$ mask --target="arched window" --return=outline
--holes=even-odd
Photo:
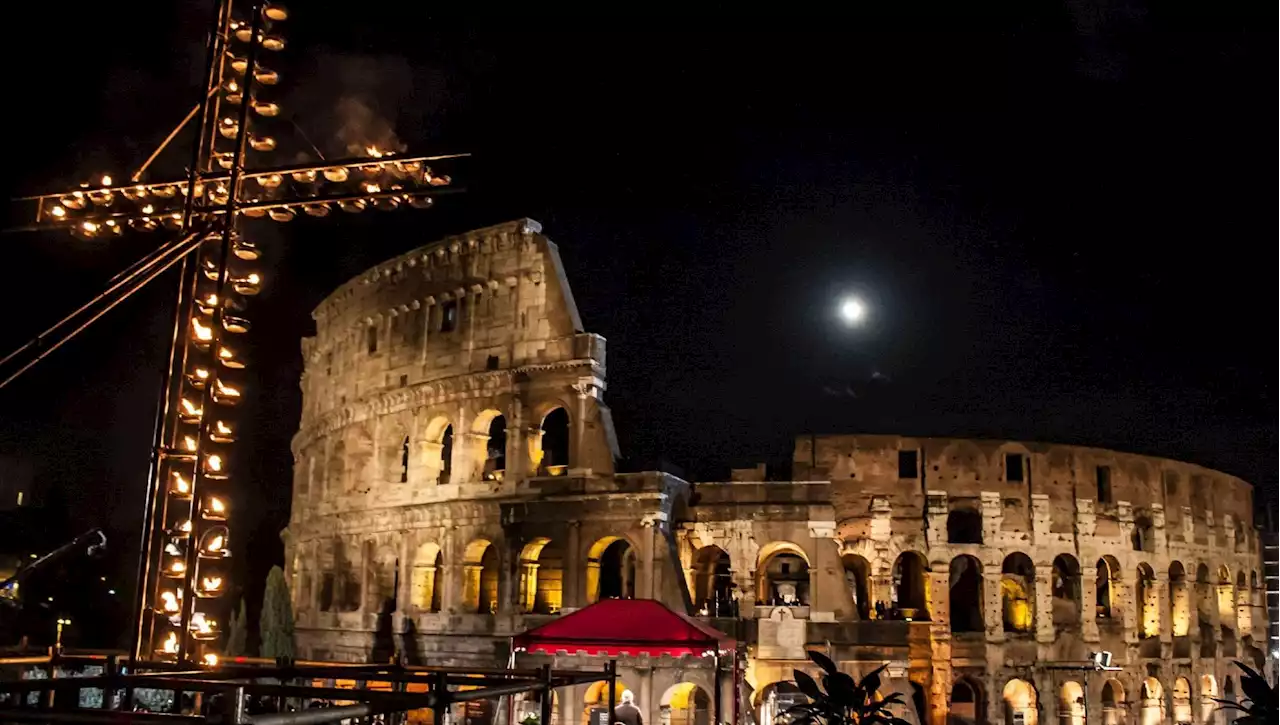
[[[487,614],[496,613],[497,607],[499,576],[499,556],[496,548],[490,541],[479,539],[468,544],[464,553],[464,581],[462,605],[465,611]]]
[[[530,542],[523,548],[520,558],[520,580],[519,595],[522,611],[540,614],[553,614],[559,612],[563,604],[564,557],[561,548],[551,538],[539,537]]]
[[[1075,558],[1068,554],[1062,554],[1053,559],[1051,581],[1051,595],[1052,617],[1055,627],[1063,628],[1075,626],[1080,623],[1082,600],[1079,564]]]
[[[1175,723],[1192,723],[1194,719],[1191,696],[1191,689],[1189,680],[1184,677],[1179,677],[1174,681],[1173,692],[1173,719]]]
[[[953,508],[948,514],[947,523],[947,531],[948,543],[957,544],[983,544],[983,530],[982,515],[978,510],[968,507]]]
[[[965,555],[954,557],[949,566],[950,596],[950,620],[952,632],[981,632],[985,630],[983,612],[983,582],[980,562],[976,557]]]
[[[1216,700],[1219,696],[1216,678],[1211,674],[1205,674],[1200,677],[1200,698],[1199,719],[1200,725],[1209,725],[1214,722],[1219,706]]]
[[[1007,556],[1002,565],[1001,589],[1003,616],[1003,625],[1005,633],[1030,633],[1034,626],[1035,602],[1035,567],[1030,558],[1024,553],[1016,552]]]
[[[1104,684],[1101,697],[1103,725],[1122,725],[1124,718],[1124,712],[1123,708],[1125,695],[1122,684],[1114,679],[1108,679]]]
[[[1172,635],[1176,637],[1188,636],[1190,627],[1190,596],[1186,579],[1186,572],[1181,562],[1175,561],[1170,564],[1168,575],[1168,580]]]
[[[436,612],[441,611],[441,594],[440,579],[443,568],[442,552],[436,543],[426,542],[418,546],[414,559],[411,582],[411,600],[414,607],[421,611]]]
[[[895,561],[892,572],[893,604],[896,616],[912,620],[928,621],[930,616],[928,605],[927,563],[923,555],[916,552],[902,552]]]
[[[772,542],[761,549],[761,560],[757,568],[758,584],[757,603],[763,606],[807,606],[809,602],[809,565],[807,557],[799,546],[789,542]]]
[[[1096,616],[1098,620],[1115,621],[1120,619],[1120,613],[1116,606],[1119,582],[1118,578],[1120,569],[1118,561],[1110,556],[1104,556],[1096,562]]]
[[[1151,519],[1145,516],[1139,516],[1135,518],[1131,540],[1133,551],[1154,552],[1154,527]]]
[[[1005,717],[1005,723],[1022,723],[1022,725],[1038,725],[1038,713],[1037,694],[1033,686],[1024,680],[1014,679],[1008,682],[1002,692],[1006,710]]]
[[[659,721],[668,725],[713,725],[712,720],[711,698],[704,689],[690,682],[680,682],[668,689],[662,696],[659,704],[660,710]]]
[[[1061,725],[1085,725],[1085,697],[1084,690],[1080,683],[1073,680],[1069,680],[1063,684],[1060,692],[1059,711]]]
[[[1143,682],[1141,687],[1140,720],[1139,725],[1160,725],[1165,722],[1165,707],[1163,699],[1163,689],[1159,682],[1153,677],[1147,677]]]
[[[1241,570],[1237,574],[1235,598],[1236,608],[1236,628],[1242,635],[1252,630],[1252,609],[1250,605],[1250,593],[1245,572]]]
[[[569,465],[569,417],[565,409],[559,407],[550,411],[544,418],[541,425],[542,435],[542,459],[538,471],[543,475],[565,475]]]
[[[1148,564],[1143,563],[1138,565],[1137,580],[1137,601],[1140,608],[1139,634],[1140,638],[1150,638],[1159,636],[1160,620],[1159,601],[1154,572]]]
[[[693,602],[695,609],[701,613],[712,616],[735,616],[733,609],[733,596],[734,586],[732,578],[731,563],[729,555],[717,546],[705,546],[694,555],[693,570]]]
[[[487,431],[488,437],[485,460],[482,472],[483,479],[501,481],[505,476],[507,439],[507,424],[504,416],[498,414],[490,423]]]
[[[981,685],[966,676],[955,681],[951,691],[950,704],[947,721],[949,725],[976,725],[985,720]]]
[[[842,562],[846,585],[854,612],[859,620],[867,620],[871,618],[872,604],[870,590],[870,566],[866,559],[856,554],[848,553],[842,556]]]
[[[593,603],[599,600],[613,598],[630,599],[635,597],[636,572],[636,554],[633,548],[625,538],[614,536],[607,536],[595,542],[588,553],[587,570],[587,594],[588,602]]]

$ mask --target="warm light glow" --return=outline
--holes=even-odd
[[[205,666],[212,667],[216,667],[219,663],[218,655],[211,653],[207,653],[202,657],[202,662]]]
[[[259,284],[261,280],[260,276],[256,273],[251,273],[246,277],[246,281],[252,284]]]
[[[197,442],[194,437],[188,436],[184,436],[183,446],[187,451],[191,452],[195,452],[198,448]]]
[[[384,156],[384,153],[379,150],[376,146],[370,146],[365,149],[368,155],[374,158],[380,158]]]
[[[101,181],[101,185],[104,187],[111,187],[113,179],[108,175],[103,175]]]
[[[165,591],[161,593],[161,607],[164,612],[171,613],[176,613],[180,611],[180,604],[176,594],[170,591]]]
[[[173,492],[180,494],[189,494],[191,490],[190,483],[184,478],[180,472],[174,471],[173,474],[174,481],[173,486]]]
[[[202,612],[194,612],[191,618],[190,625],[191,630],[200,634],[212,634],[217,623],[214,620],[206,618]]]
[[[214,552],[221,551],[224,545],[224,537],[221,535],[215,535],[209,542],[207,546],[207,551]]]
[[[206,466],[208,470],[215,472],[219,472],[222,470],[223,464],[221,457],[216,454],[210,454],[206,460]]]
[[[152,205],[148,204],[142,207],[142,212],[147,215],[154,213],[154,208]]]
[[[183,411],[187,416],[195,418],[202,415],[202,409],[196,407],[188,398],[182,398],[181,403]]]
[[[64,207],[60,206],[53,206],[50,211],[51,215],[58,218],[62,218],[66,216],[66,211]]]
[[[222,500],[216,497],[211,497],[210,502],[210,511],[216,513],[225,513],[225,505]]]
[[[225,423],[220,420],[215,422],[215,433],[220,436],[227,437],[231,436],[233,433],[232,429]]]
[[[202,368],[195,368],[194,374],[197,379],[203,380],[207,380],[209,376],[209,370]]]
[[[203,325],[197,318],[192,318],[193,329],[193,333],[196,340],[202,342],[206,342],[211,341],[213,337],[211,327]]]
[[[239,390],[233,387],[228,386],[222,383],[221,380],[215,382],[218,395],[229,397],[239,397],[241,394]]]
[[[223,581],[221,577],[206,577],[202,579],[202,586],[205,591],[217,591],[221,586]]]
[[[864,321],[867,313],[866,307],[863,301],[855,297],[850,297],[843,300],[839,309],[839,313],[842,320],[849,325],[857,325]]]
[[[169,636],[167,637],[162,646],[161,651],[167,654],[176,654],[179,649],[178,639],[176,633],[170,632]]]
[[[98,224],[92,221],[86,221],[81,224],[83,230],[88,233],[93,233],[99,230]]]
[[[227,90],[232,92],[236,92],[239,88],[237,83],[233,79],[227,83]],[[231,119],[227,119],[228,121]]]
[[[381,189],[378,184],[369,183],[365,185],[365,189],[367,193],[379,193]]]
[[[184,562],[180,560],[177,560],[172,563],[170,567],[170,571],[176,573],[182,573],[186,571],[186,567]]]

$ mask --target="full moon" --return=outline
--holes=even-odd
[[[849,325],[857,325],[864,321],[867,313],[866,307],[863,301],[855,297],[848,297],[843,300],[839,307],[839,315],[844,322]]]

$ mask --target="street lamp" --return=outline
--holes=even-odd
[[[60,618],[56,620],[56,624],[55,651],[60,653],[62,650],[62,635],[64,626],[70,626],[73,621],[69,618]]]

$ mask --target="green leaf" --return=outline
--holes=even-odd
[[[794,670],[795,681],[800,690],[811,699],[817,701],[824,699],[823,694],[814,679],[806,673],[800,670]]]
[[[810,659],[827,673],[831,675],[840,671],[834,662],[824,654],[813,650],[808,650],[807,654]]]

